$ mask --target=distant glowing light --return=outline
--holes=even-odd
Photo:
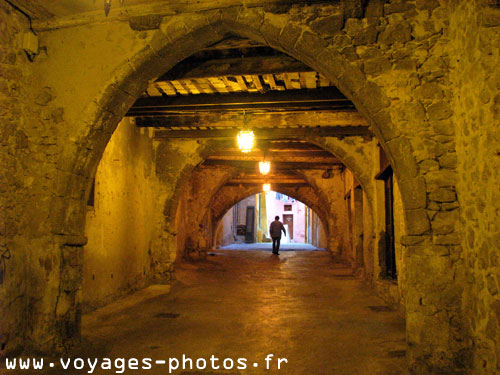
[[[249,130],[243,130],[238,133],[237,138],[238,145],[241,151],[245,153],[249,152],[252,150],[254,143],[254,135],[253,131]]]
[[[266,175],[270,172],[271,164],[269,161],[263,161],[259,162],[259,170],[261,174]]]
[[[269,183],[265,183],[264,185],[263,183],[263,191],[265,192],[269,192],[271,189],[271,187]]]

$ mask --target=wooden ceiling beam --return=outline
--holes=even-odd
[[[341,164],[337,159],[335,163],[325,163],[318,163],[312,160],[305,162],[276,162],[271,159],[271,169],[274,171],[291,171],[307,169],[322,170],[326,170]],[[258,161],[225,160],[213,160],[209,159],[204,161],[201,165],[202,168],[219,167],[228,166],[247,171],[251,171],[258,170]]]
[[[299,150],[286,151],[274,152],[258,150],[246,153],[242,153],[239,149],[237,150],[223,150],[214,152],[208,156],[208,159],[217,160],[252,160],[250,159],[237,159],[241,157],[254,158],[270,157],[268,158],[290,158],[294,157],[315,158],[331,158],[335,160],[332,155],[328,151],[322,150],[309,151]]]
[[[140,127],[160,127],[164,128],[181,127],[188,127],[193,128],[201,126],[208,126],[212,128],[230,128],[246,126],[252,128],[266,127],[271,126],[275,127],[294,126],[343,126],[347,125],[356,126],[360,125],[365,126],[369,125],[368,121],[358,112],[350,110],[337,110],[335,111],[325,111],[311,112],[307,111],[295,112],[284,112],[276,113],[264,112],[258,113],[254,112],[248,113],[246,111],[244,117],[242,111],[233,113],[221,112],[207,112],[171,114],[162,116],[140,117],[136,117],[136,125]]]
[[[280,183],[283,184],[307,184],[307,180],[296,178],[282,178],[278,179],[270,178],[235,178],[230,180],[226,183],[237,184],[261,184],[265,183],[276,184]]]
[[[274,186],[289,187],[297,188],[302,187],[311,187],[311,185],[305,182],[299,183],[291,182],[293,183],[285,182],[266,182],[271,184],[271,190],[275,190]],[[257,187],[258,186],[263,186],[261,185],[265,182],[254,183],[256,182],[234,182],[230,181],[223,186],[244,186],[248,187],[253,186]]]
[[[284,54],[276,56],[257,56],[240,58],[216,59],[199,62],[188,63],[180,69],[168,72],[159,78],[156,82],[182,79],[203,78],[222,76],[254,75],[273,74],[277,74],[287,72],[309,72],[313,70],[310,67],[295,59],[287,55]]]
[[[281,128],[264,128],[254,129],[254,133],[257,138],[264,139],[305,139],[312,136],[329,137],[337,137],[358,136],[371,137],[373,135],[368,126],[340,126],[336,127],[325,127]],[[158,130],[154,133],[156,138],[218,138],[222,139],[227,138],[235,138],[239,129],[218,129],[216,130]]]
[[[243,110],[277,108],[319,108],[326,109],[336,107],[346,108],[353,107],[352,103],[335,87],[326,87],[321,89],[311,90],[294,90],[290,92],[273,91],[265,93],[250,93],[246,92],[221,95],[198,95],[167,97],[147,97],[139,98],[130,109],[126,116],[147,116],[160,115],[166,113],[187,111],[191,112],[202,111],[233,110]]]
[[[274,163],[310,163],[312,157],[305,155],[275,155],[269,156],[266,152],[265,156],[263,153],[257,153],[253,155],[244,154],[240,152],[241,155],[215,156],[211,156],[207,158],[212,162],[228,160],[229,161],[247,161],[251,162],[256,163],[263,160],[264,156],[269,158]],[[336,158],[331,156],[317,156],[313,158],[315,163],[328,164],[332,165],[338,162]]]

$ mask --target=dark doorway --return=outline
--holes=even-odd
[[[255,242],[254,236],[255,218],[255,207],[251,206],[247,206],[246,217],[246,229],[245,242],[247,243],[251,243]]]
[[[393,181],[393,173],[392,168],[389,167],[387,171],[383,176],[384,184],[385,206],[385,229],[386,237],[385,260],[386,277],[393,279],[397,279],[394,232],[394,220]]]

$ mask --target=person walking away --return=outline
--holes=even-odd
[[[275,216],[275,221],[273,221],[270,225],[269,232],[273,242],[273,251],[272,249],[273,254],[278,255],[279,255],[278,251],[279,251],[281,236],[281,234],[282,230],[284,234],[286,237],[286,231],[284,226],[282,222],[280,221],[279,220],[279,216]]]

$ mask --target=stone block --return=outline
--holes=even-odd
[[[307,64],[308,62],[313,67],[318,64],[322,64],[322,61],[317,61],[317,57],[328,48],[328,43],[323,39],[319,36],[313,33],[306,31],[305,30],[299,39],[296,45],[296,52],[298,52],[298,56],[303,58],[303,62]]]
[[[497,283],[494,276],[493,275],[489,275],[486,277],[488,292],[491,294],[489,295],[496,296],[498,293],[498,288]]]
[[[434,82],[425,82],[415,89],[415,96],[420,99],[438,100],[443,98],[443,92],[439,84],[438,84]]]
[[[384,44],[391,45],[395,43],[403,43],[407,42],[411,40],[411,30],[412,32],[411,25],[407,22],[400,22],[396,24],[388,25],[385,30],[380,33],[378,37],[378,42]]]
[[[374,24],[369,24],[358,19],[351,18],[346,21],[345,28],[346,33],[352,40],[353,45],[356,46],[371,44],[375,43],[377,39],[378,32]]]
[[[385,16],[396,13],[401,13],[410,11],[415,9],[415,5],[406,1],[401,0],[397,1],[393,1],[389,3],[384,5],[384,14]]]
[[[434,103],[427,107],[427,113],[429,120],[434,121],[441,120],[445,120],[451,117],[452,115],[452,111],[448,103],[441,101]]]
[[[35,98],[35,103],[41,106],[45,106],[49,104],[54,98],[51,87],[44,87]]]
[[[416,0],[416,1],[415,5],[418,10],[427,10],[431,11],[440,6],[438,0]]]
[[[338,33],[342,28],[344,24],[344,18],[342,14],[334,14],[327,17],[320,18],[311,22],[310,25],[311,30],[323,36],[332,36]]]
[[[487,28],[500,26],[500,12],[496,11],[496,12],[489,10],[485,10],[480,14],[479,18],[479,22],[482,27],[487,27]]]
[[[282,30],[279,36],[279,42],[285,49],[289,50],[293,50],[296,43],[302,34],[303,28],[297,26],[292,24],[287,24]]]
[[[408,72],[416,71],[417,65],[416,60],[412,58],[408,57],[401,59],[394,62],[393,69],[396,71],[410,71]]]
[[[424,209],[416,209],[414,210],[406,210],[407,235],[421,235],[428,232],[430,229],[430,225],[426,210]]]
[[[416,245],[422,243],[425,239],[425,237],[423,236],[418,236],[408,235],[404,235],[406,236],[402,236],[400,240],[401,245],[406,246],[411,246]]]
[[[343,12],[346,19],[353,18],[359,18],[363,17],[363,10],[364,12],[362,1],[360,0],[350,0],[348,1],[344,1],[342,2],[343,8]]]
[[[365,74],[372,75],[379,75],[388,71],[391,69],[391,64],[387,58],[383,57],[377,57],[379,58],[368,59],[370,60],[365,60],[363,67],[363,72],[364,70]]]
[[[432,128],[437,134],[447,136],[453,136],[455,133],[455,129],[450,119],[445,120],[431,121],[431,126]]]
[[[368,18],[378,18],[383,17],[385,0],[370,0],[367,5],[366,3],[365,13],[365,17]]]
[[[439,235],[433,236],[433,243],[437,245],[442,245],[451,246],[460,245],[461,241],[460,237],[458,233],[449,233],[451,234]]]
[[[433,191],[429,194],[429,199],[436,202],[455,202],[457,198],[455,190],[451,189],[443,188],[438,188],[437,190]]]
[[[487,244],[483,243],[479,249],[477,254],[478,264],[479,268],[483,270],[487,269],[489,265],[488,252],[489,249]]]
[[[260,27],[260,31],[264,38],[269,44],[273,46],[277,46],[278,44],[279,37],[282,32],[282,30],[287,24],[286,20],[281,16],[270,13],[265,13],[265,17],[263,22]]]
[[[432,229],[434,234],[448,234],[453,232],[458,223],[459,215],[459,210],[453,210],[455,211],[439,212],[437,213],[432,222]]]
[[[388,142],[393,139],[400,137],[401,133],[397,126],[394,125],[391,118],[391,112],[387,109],[380,111],[372,116],[372,120],[376,125],[384,141]]]
[[[447,170],[429,171],[425,176],[426,183],[428,191],[433,191],[441,187],[455,187],[457,183],[457,172],[453,170],[445,169]]]
[[[368,81],[360,90],[357,96],[364,99],[363,100],[365,107],[370,113],[374,114],[387,107],[390,105],[390,100],[383,91],[381,87],[376,84],[376,83]]]
[[[427,159],[420,162],[419,163],[419,170],[423,173],[427,173],[428,171],[432,171],[439,170],[439,163],[436,161],[432,159]]]

